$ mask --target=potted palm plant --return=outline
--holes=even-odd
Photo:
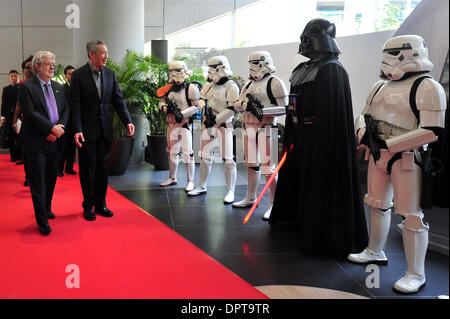
[[[142,53],[128,51],[120,64],[112,59],[108,59],[107,66],[115,71],[121,90],[136,127],[135,133],[135,137],[130,138],[126,136],[126,131],[116,112],[113,112],[113,124],[115,136],[109,160],[109,165],[110,175],[121,175],[125,172],[133,153],[133,146],[135,152],[140,150],[137,149],[138,143],[135,143],[136,137],[139,137],[144,128],[140,119],[145,113],[145,109],[149,99],[148,94],[149,77],[151,57],[145,56]]]
[[[159,88],[169,84],[168,65],[163,63],[155,57],[150,57],[150,70],[146,88],[147,92],[148,102],[145,107],[144,112],[148,120],[149,126],[149,132],[147,136],[148,145],[146,149],[145,157],[146,161],[154,165],[156,170],[168,170],[169,166],[168,157],[166,152],[167,144],[166,134],[167,124],[165,114],[158,109],[159,99],[156,92]]]

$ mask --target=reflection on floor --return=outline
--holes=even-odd
[[[212,171],[207,194],[189,198],[184,191],[187,176],[182,164],[178,170],[178,185],[160,189],[159,183],[168,177],[168,172],[154,171],[153,166],[147,163],[137,167],[129,168],[123,176],[110,177],[110,186],[170,227],[235,273],[255,286],[265,286],[280,285],[324,288],[371,298],[435,298],[440,295],[449,295],[449,257],[428,250],[426,263],[427,277],[427,285],[418,294],[410,296],[398,295],[392,291],[393,283],[403,275],[406,267],[401,235],[394,229],[401,219],[393,215],[386,252],[389,259],[389,265],[379,267],[379,289],[376,281],[371,280],[374,270],[364,266],[352,264],[344,260],[337,260],[328,256],[309,258],[302,255],[299,251],[295,232],[271,229],[261,218],[268,204],[266,195],[247,225],[241,223],[248,209],[237,209],[223,203],[225,187],[222,165],[215,164]],[[246,169],[239,163],[236,193],[236,200],[243,198],[246,192]],[[312,296],[322,297],[311,290]],[[196,170],[196,182],[198,177],[198,164]],[[338,292],[334,298],[343,297]],[[289,289],[284,289],[283,294],[289,293]],[[261,180],[260,188],[264,187]]]
[[[267,286],[263,286],[255,287],[260,291],[272,299],[367,299],[369,298],[349,293],[348,293],[330,289],[310,287],[299,286],[279,285],[269,285]]]

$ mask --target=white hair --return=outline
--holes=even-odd
[[[35,73],[37,73],[37,71],[35,67],[35,64],[41,64],[44,57],[46,58],[55,60],[56,58],[56,57],[52,52],[48,51],[38,51],[34,56],[32,60],[32,66]]]

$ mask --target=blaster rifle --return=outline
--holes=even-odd
[[[362,140],[361,139],[361,144],[364,144],[369,147],[371,153],[375,161],[379,160],[381,155],[380,156],[380,151],[381,147],[386,145],[385,141],[381,140],[378,135],[378,128],[374,118],[370,114],[366,113],[364,117],[366,125],[366,131]]]
[[[247,93],[246,96],[248,100],[247,105],[247,111],[251,112],[260,122],[262,122],[263,116],[263,110],[262,112],[263,106],[259,100],[251,94]]]
[[[177,102],[173,102],[168,99],[167,100],[167,114],[174,114],[175,118],[177,123],[181,123],[183,119],[183,116],[181,112],[176,103]]]
[[[205,101],[204,112],[205,119],[204,122],[205,127],[208,128],[213,127],[216,123],[215,118],[216,120],[216,116],[213,113],[213,111],[211,107],[209,105],[207,100],[203,100]]]

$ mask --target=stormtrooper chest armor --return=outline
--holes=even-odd
[[[227,92],[232,83],[233,82],[229,81],[221,85],[214,84],[211,87],[205,95],[205,97],[208,101],[209,105],[212,109],[214,114],[216,115],[221,112],[227,109]]]
[[[411,108],[409,99],[412,85],[418,76],[414,76],[402,81],[390,81],[383,85],[382,87],[375,96],[368,111],[376,120],[382,121],[390,124],[396,127],[409,131],[416,129],[418,128],[417,120]]]
[[[184,110],[188,108],[189,107],[188,103],[186,99],[186,94],[185,92],[186,88],[183,89],[177,92],[170,92],[168,95],[168,99],[172,102],[176,103],[178,107],[180,110]]]
[[[267,93],[267,87],[269,79],[273,77],[274,76],[267,76],[267,77],[260,81],[253,81],[247,90],[247,92],[258,99],[264,107],[271,107],[276,106],[271,103]]]

